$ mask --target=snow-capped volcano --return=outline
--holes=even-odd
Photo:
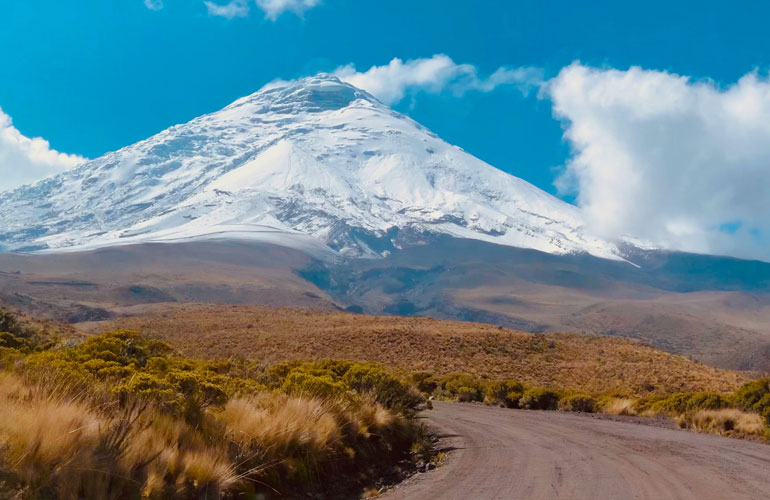
[[[413,244],[436,233],[555,253],[587,252],[599,257],[618,258],[616,245],[586,234],[580,211],[520,179],[507,174],[449,144],[404,115],[395,112],[365,92],[325,74],[253,93],[214,113],[168,129],[152,137],[35,184],[0,194],[0,244],[4,250],[50,250],[81,249],[128,243],[174,241],[218,237],[262,239],[316,251],[374,257],[401,245]]]

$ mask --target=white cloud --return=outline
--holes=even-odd
[[[256,0],[256,4],[265,14],[265,18],[274,21],[284,12],[292,12],[298,16],[302,17],[306,11],[321,4],[321,0]],[[223,17],[230,19],[237,17],[247,17],[250,11],[249,4],[249,0],[232,0],[226,4],[219,4],[212,1],[205,1],[204,3],[208,10],[209,15]],[[162,0],[145,0],[147,2],[160,1]]]
[[[258,7],[264,11],[266,18],[275,21],[282,13],[287,11],[292,12],[301,17],[308,10],[321,4],[321,0],[256,0]]]
[[[476,67],[469,64],[456,64],[449,56],[439,54],[432,57],[404,61],[398,58],[391,60],[389,64],[382,66],[374,66],[363,72],[358,72],[353,64],[337,68],[333,73],[340,79],[369,92],[385,103],[392,104],[402,100],[409,91],[419,90],[434,93],[449,91],[458,96],[472,90],[488,92],[502,85],[515,85],[525,93],[542,82],[542,71],[534,68],[500,68],[487,78],[479,77]]]
[[[158,11],[156,10],[161,10],[164,6],[163,0],[144,0],[144,4],[148,9]]]
[[[48,141],[41,138],[28,138],[21,134],[12,124],[11,118],[0,109],[0,190],[5,190],[36,181],[44,177],[55,174],[84,162],[86,159],[80,156],[63,154],[51,149]]]
[[[576,63],[565,68],[543,87],[543,94],[552,98],[555,115],[564,121],[566,139],[573,149],[573,154],[557,184],[563,190],[572,190],[594,229],[605,236],[631,235],[668,248],[705,253],[720,253],[743,257],[770,259],[770,83],[766,77],[751,72],[729,87],[721,88],[708,81],[697,81],[670,73],[632,68],[626,71],[590,68]]]
[[[209,1],[205,1],[204,4],[207,8],[209,15],[214,16],[224,17],[228,19],[232,19],[236,17],[246,17],[249,13],[249,7],[246,0],[231,0],[229,3],[222,5]]]

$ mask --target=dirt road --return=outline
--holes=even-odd
[[[449,436],[449,445],[455,447],[446,464],[434,471],[417,475],[383,497],[389,499],[428,500],[546,499],[607,500],[642,499],[658,500],[677,499],[709,500],[714,499],[770,499],[770,445],[632,423],[597,419],[590,416],[555,412],[520,411],[466,404],[436,403],[434,409],[424,413],[428,421]]]

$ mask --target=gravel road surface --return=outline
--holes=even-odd
[[[657,500],[680,499],[704,500],[770,499],[770,445],[654,426],[595,418],[591,416],[557,412],[512,410],[478,405],[436,402],[433,410],[424,411],[426,420],[446,436],[445,443],[454,449],[444,465],[433,471],[416,475],[383,496],[387,499],[431,500],[546,499],[607,500],[643,499]]]

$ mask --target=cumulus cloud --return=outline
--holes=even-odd
[[[408,92],[418,90],[434,93],[449,91],[459,96],[471,90],[488,92],[502,85],[516,85],[525,93],[542,82],[542,71],[534,68],[509,68],[501,67],[488,77],[480,77],[475,66],[468,64],[457,64],[447,55],[439,54],[432,57],[404,61],[398,58],[391,60],[389,64],[382,66],[374,66],[363,72],[358,72],[353,64],[337,68],[333,73],[340,79],[369,92],[385,103],[393,104],[403,99]]]
[[[246,17],[249,13],[249,7],[246,0],[231,0],[229,3],[221,5],[211,1],[205,1],[204,4],[207,8],[209,16],[213,16],[224,17],[228,19],[232,19],[236,17]]]
[[[320,5],[321,0],[256,0],[258,7],[264,11],[266,18],[274,21],[284,12],[292,12],[301,17],[308,10]]]
[[[55,174],[84,162],[85,158],[75,155],[64,154],[51,149],[48,141],[41,138],[29,138],[24,136],[13,126],[11,118],[0,109],[0,190],[5,190],[36,181],[44,177]]]
[[[598,69],[576,63],[565,68],[543,87],[543,93],[552,100],[555,115],[564,121],[565,136],[574,153],[556,184],[562,191],[575,193],[594,230],[605,236],[630,235],[671,249],[770,259],[770,92],[769,79],[754,72],[746,75],[733,85],[723,88],[709,81],[697,81],[671,73],[633,68],[628,70]]]
[[[162,9],[164,5],[163,0],[144,0],[144,4],[148,9],[157,11]]]

